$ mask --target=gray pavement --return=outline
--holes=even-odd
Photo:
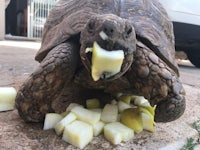
[[[177,150],[182,148],[185,143],[186,145],[187,138],[193,137],[197,137],[198,133],[190,126],[194,122],[200,120],[200,80],[198,76],[199,70],[187,62],[181,62],[184,63],[180,65],[181,76],[181,80],[183,81],[186,93],[186,97],[187,101],[186,110],[183,116],[179,119],[175,121],[163,124],[164,123],[157,123],[155,133],[143,132],[135,136],[134,140],[120,145],[115,146],[106,141],[102,136],[96,137],[94,139],[85,149],[90,150],[96,149],[117,150],[135,149],[148,150]],[[38,123],[39,124],[26,124],[20,119],[16,110],[13,111],[3,112],[0,113],[0,150],[9,149],[9,150],[34,149],[40,149],[44,150],[51,149],[77,149],[72,146],[61,140],[61,137],[56,136],[55,132],[53,130],[43,131],[42,129],[43,125]],[[0,41],[0,86],[12,86],[18,89],[21,84],[28,76],[39,64],[33,60],[36,53],[40,46],[40,43],[33,42],[13,41]],[[196,146],[196,150],[200,149],[200,146]]]

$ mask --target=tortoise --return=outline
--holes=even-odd
[[[174,37],[173,26],[166,12],[157,0],[144,1],[138,0],[101,0],[97,1],[91,0],[60,0],[55,5],[50,12],[45,24],[43,32],[41,47],[37,53],[35,59],[40,63],[38,67],[19,88],[16,99],[16,107],[20,115],[25,122],[43,122],[46,113],[51,112],[62,113],[71,102],[76,102],[84,104],[86,99],[91,98],[99,98],[104,104],[113,98],[113,93],[121,92],[125,95],[140,95],[148,99],[152,106],[156,105],[155,118],[155,122],[169,122],[177,119],[184,113],[185,107],[185,92],[179,77],[179,70],[175,58]],[[92,47],[94,42],[98,43],[100,47],[108,51],[123,50],[124,54],[124,59],[120,71],[111,76],[106,76],[106,72],[102,74],[101,78],[95,82],[91,76],[91,53],[85,52],[88,47]],[[101,36],[102,31],[107,38]]]

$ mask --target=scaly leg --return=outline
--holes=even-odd
[[[157,105],[156,109],[155,120],[157,122],[167,122],[172,121],[180,117],[183,113],[185,109],[185,99],[184,97],[185,93],[182,85],[179,79],[173,70],[153,52],[143,44],[138,42],[137,46],[137,50],[134,56],[134,62],[130,70],[127,74],[130,81],[133,85],[135,90],[137,90],[136,94],[142,95],[150,101],[151,105]]]
[[[30,76],[19,89],[16,99],[16,107],[18,110],[20,116],[27,122],[38,122],[43,121],[45,114],[49,112],[55,112],[52,108],[52,102],[55,98],[62,90],[65,84],[71,80],[74,74],[77,67],[77,63],[79,58],[79,52],[78,54],[79,49],[72,41],[67,43],[63,43],[57,46],[51,50],[41,63],[35,72],[30,75]]]

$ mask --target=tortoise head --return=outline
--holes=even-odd
[[[123,52],[123,60],[121,64],[120,69],[117,73],[112,73],[108,71],[102,72],[99,79],[97,80],[113,80],[118,78],[124,74],[128,70],[132,63],[133,59],[133,54],[136,49],[136,37],[134,28],[128,20],[124,19],[112,14],[106,14],[104,15],[96,15],[91,17],[88,21],[81,33],[80,38],[80,42],[81,46],[80,53],[81,59],[83,63],[87,70],[91,73],[92,71],[92,59],[93,52],[87,52],[87,49],[93,47],[94,43],[97,43],[100,48],[108,52],[104,55],[110,55],[114,54],[109,52],[119,51]],[[103,66],[106,63],[102,63]],[[112,64],[108,64],[111,65],[112,67]]]

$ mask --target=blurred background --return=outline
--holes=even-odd
[[[56,0],[6,0],[5,3],[5,29],[5,33],[6,37],[11,36],[20,36],[30,38],[36,38],[40,39],[42,35],[42,30],[45,22],[50,10],[54,4],[55,4]]]

